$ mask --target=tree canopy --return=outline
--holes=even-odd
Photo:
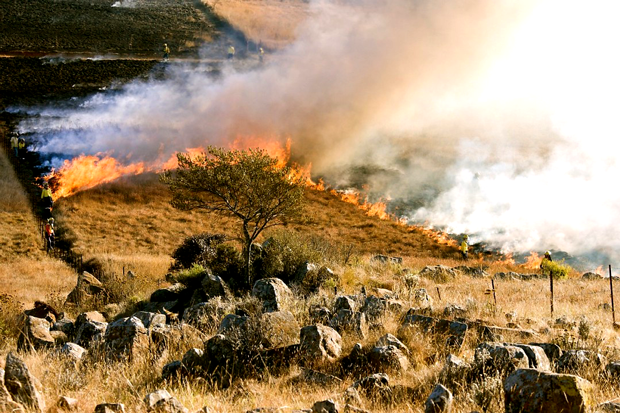
[[[278,165],[278,160],[269,156],[267,152],[261,149],[237,150],[227,150],[215,147],[209,147],[206,152],[196,155],[178,153],[178,170],[164,172],[161,176],[161,181],[168,186],[172,193],[172,207],[182,210],[201,209],[235,217],[240,221],[243,242],[247,279],[251,286],[251,276],[250,269],[252,244],[261,232],[267,228],[282,224],[288,219],[298,216],[303,209],[304,179],[293,174],[290,167],[282,167]]]

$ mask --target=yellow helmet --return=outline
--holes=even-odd
[[[468,239],[468,235],[466,234],[462,237],[466,240]]]

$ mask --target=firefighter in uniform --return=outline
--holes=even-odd
[[[463,238],[463,240],[460,245],[459,249],[461,253],[463,259],[466,260],[468,259],[468,235],[464,235]]]
[[[54,249],[55,234],[54,233],[54,220],[53,218],[49,218],[46,223],[44,229],[45,233],[46,245],[46,249],[48,253],[52,250]]]
[[[166,62],[168,60],[169,56],[170,50],[167,44],[164,44],[164,51],[163,58]]]
[[[227,58],[229,59],[233,59],[235,55],[235,50],[234,46],[230,45],[228,48]]]

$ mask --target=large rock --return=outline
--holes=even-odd
[[[443,265],[438,265],[436,266],[427,266],[420,271],[419,275],[430,279],[438,283],[444,283],[450,281],[454,279],[458,276],[457,272],[451,268]]]
[[[448,413],[452,410],[453,397],[451,392],[447,388],[440,384],[436,384],[433,390],[427,399],[425,403],[425,413]]]
[[[452,354],[449,354],[446,359],[444,366],[441,371],[439,377],[440,381],[446,384],[457,382],[463,382],[467,380],[471,367],[471,365],[465,361]]]
[[[183,322],[187,323],[202,331],[208,331],[219,325],[226,314],[231,313],[234,309],[233,304],[225,301],[218,297],[216,297],[204,302],[198,303],[185,309],[182,318]]]
[[[345,393],[345,400],[350,403],[355,403],[359,401],[355,398],[363,397],[372,401],[383,403],[391,403],[392,399],[392,390],[389,384],[389,375],[382,373],[376,373],[361,379],[355,382],[349,387]]]
[[[445,340],[446,347],[457,350],[461,348],[468,330],[467,324],[455,321],[434,318],[417,314],[411,309],[405,317],[398,331],[398,336],[402,337],[414,332],[418,331],[431,336],[435,341],[440,340]]]
[[[386,304],[386,300],[378,297],[374,295],[371,295],[366,297],[364,304],[361,310],[366,316],[368,321],[374,322],[382,318],[385,314],[387,306]]]
[[[53,347],[56,342],[50,333],[50,323],[48,320],[31,316],[27,316],[25,320],[23,328],[19,335],[17,343],[18,349],[27,351]]]
[[[261,343],[264,349],[284,347],[299,343],[299,337],[300,327],[298,323],[291,312],[287,311],[279,311],[262,314],[260,321],[260,327]]]
[[[144,402],[146,406],[147,412],[160,413],[187,413],[188,409],[181,405],[179,401],[168,393],[166,390],[158,390],[148,394],[144,397]]]
[[[166,316],[165,314],[149,312],[145,311],[140,311],[133,314],[132,316],[140,320],[145,328],[149,329],[153,326],[159,324],[166,324]]]
[[[5,386],[4,381],[5,374],[4,370],[0,368],[0,411],[4,412],[21,413],[25,413],[25,408],[20,404],[12,400],[12,398]]]
[[[71,291],[67,297],[66,302],[72,304],[80,304],[96,297],[97,296],[101,296],[106,294],[105,287],[98,279],[88,272],[84,271],[82,274],[78,275],[77,284],[75,288]]]
[[[313,406],[312,407],[312,413],[338,413],[338,405],[333,401],[328,399],[328,400],[321,401],[315,402]]]
[[[162,357],[167,353],[169,349],[178,349],[182,346],[183,348],[192,347],[202,347],[204,342],[208,337],[195,328],[190,325],[185,323],[175,325],[161,324],[152,327],[151,332],[151,344],[153,352],[156,356]]]
[[[544,350],[542,347],[522,344],[513,344],[517,347],[521,348],[526,354],[528,358],[529,362],[529,367],[532,368],[544,371],[548,371],[552,370],[551,363]]]
[[[252,291],[252,295],[262,301],[264,313],[265,312],[279,311],[283,309],[283,304],[294,296],[288,286],[281,280],[277,278],[267,278],[258,280],[254,285]]]
[[[41,384],[35,377],[31,375],[27,367],[23,361],[11,352],[7,356],[5,366],[4,382],[9,393],[14,401],[23,405],[28,409],[34,412],[41,413],[45,411],[45,404],[44,399],[41,393]]]
[[[482,343],[476,347],[474,354],[475,367],[480,370],[481,374],[488,374],[492,375],[497,373],[508,374],[518,369],[527,369],[529,366],[529,360],[524,350],[519,347],[497,343]]]
[[[126,358],[133,360],[140,355],[145,353],[148,349],[149,345],[149,339],[147,330],[139,319],[133,316],[119,319],[111,323],[107,326],[105,337],[105,347],[107,357],[111,359],[121,359]]]
[[[228,286],[222,278],[207,271],[207,275],[203,278],[202,283],[202,287],[203,291],[207,298],[211,298],[218,297],[227,298],[231,296],[230,288]]]
[[[392,345],[396,347],[406,355],[409,355],[410,353],[409,349],[397,338],[391,334],[387,333],[378,339],[376,343],[375,342],[375,347],[379,347],[383,346]]]
[[[369,329],[365,313],[361,312],[356,312],[354,313],[350,310],[346,309],[342,309],[330,320],[330,326],[341,334],[348,333],[352,334],[358,338],[364,339],[368,334]]]
[[[150,302],[168,302],[175,301],[180,299],[187,288],[187,287],[180,283],[177,283],[165,288],[159,289],[153,292],[150,297]]]
[[[355,297],[349,296],[338,296],[334,303],[334,307],[333,312],[336,313],[342,309],[351,310],[349,311],[355,312],[357,308],[357,305]]]
[[[65,343],[63,346],[53,353],[55,355],[59,358],[66,361],[74,364],[80,362],[87,350],[77,344],[69,342],[71,343]]]
[[[95,408],[95,409],[94,413],[124,413],[126,412],[124,404],[120,403],[101,403],[103,404],[98,404]]]
[[[406,355],[398,348],[392,345],[386,345],[388,346],[375,347],[368,353],[368,359],[373,371],[380,373],[389,373],[402,374],[406,372],[410,365]]]
[[[557,368],[558,372],[577,374],[582,371],[587,370],[595,370],[602,372],[607,363],[606,357],[596,352],[585,350],[568,350],[563,351],[562,355],[557,362]]]
[[[319,324],[303,327],[300,332],[300,350],[301,356],[306,365],[312,366],[334,361],[341,355],[342,349],[342,339],[339,333],[330,327]]]
[[[505,379],[504,383],[505,401],[505,413],[541,412],[585,413],[591,404],[592,396],[592,386],[590,382],[577,376],[547,372],[543,372],[533,369],[518,369]]]

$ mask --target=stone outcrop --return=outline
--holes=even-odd
[[[448,349],[460,349],[465,339],[468,328],[467,324],[459,322],[425,316],[416,314],[412,308],[405,317],[398,331],[398,336],[402,337],[412,332],[419,331],[425,334],[430,334],[436,340],[442,340]]]
[[[529,360],[524,350],[518,347],[510,345],[506,345],[499,343],[482,343],[475,348],[474,359],[476,369],[482,374],[494,375],[495,374],[508,374],[518,369],[527,369],[529,366]]]
[[[70,304],[80,304],[99,297],[106,295],[106,291],[104,286],[98,279],[88,272],[84,271],[78,277],[76,287],[71,291],[67,297],[66,302]]]
[[[258,280],[254,285],[251,294],[263,302],[263,311],[266,312],[278,311],[282,310],[285,302],[292,299],[293,295],[288,286],[281,280],[277,278],[267,278]]]
[[[505,379],[504,383],[505,401],[505,413],[536,412],[558,412],[585,413],[591,404],[592,396],[592,386],[590,382],[577,376],[540,371],[532,369],[518,369]]]
[[[406,355],[397,347],[393,345],[385,345],[387,346],[374,347],[368,354],[368,359],[372,371],[380,373],[391,373],[399,375],[405,373],[409,368],[410,364]]]
[[[352,312],[351,310],[343,308],[331,319],[329,325],[341,334],[348,333],[362,339],[366,337],[369,329],[365,314],[361,312]]]
[[[108,325],[104,336],[106,356],[111,359],[118,359],[127,358],[132,361],[138,356],[145,353],[148,349],[149,345],[149,339],[147,330],[138,318],[133,316],[119,319],[113,322]]]
[[[290,345],[299,344],[299,337],[300,327],[293,315],[288,311],[277,311],[262,314],[260,320],[260,328],[261,344],[264,349],[269,349],[290,346]]]
[[[14,353],[10,352],[6,358],[4,380],[6,388],[11,396],[12,400],[22,405],[33,412],[40,413],[45,412],[45,404],[44,399],[41,393],[41,383],[33,376],[32,376],[24,362],[18,357]]]
[[[342,349],[342,339],[339,333],[330,327],[319,324],[303,327],[300,332],[300,354],[303,360],[306,365],[312,366],[334,361],[341,355]]]
[[[31,316],[26,316],[23,328],[18,338],[17,345],[18,349],[27,351],[53,347],[55,344],[55,340],[50,333],[51,324],[48,320]]]
[[[451,268],[443,265],[438,265],[436,266],[427,266],[422,269],[419,274],[421,277],[425,277],[435,282],[440,283],[444,283],[450,281],[454,279],[458,276],[457,272]]]
[[[451,412],[452,407],[453,399],[452,393],[447,388],[440,384],[436,384],[436,385],[431,393],[428,397],[425,403],[425,413],[447,413]]]

